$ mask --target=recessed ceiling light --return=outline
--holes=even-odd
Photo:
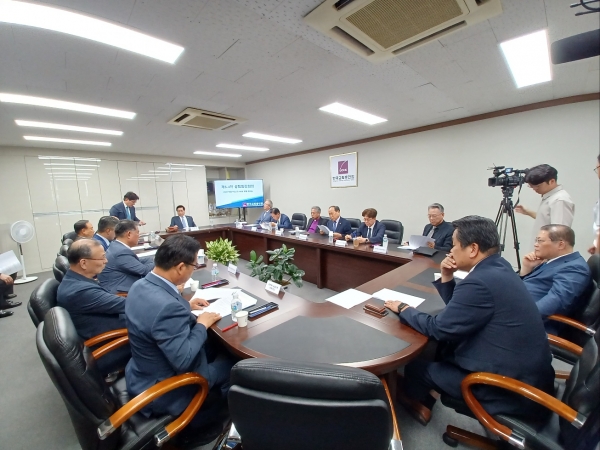
[[[242,136],[257,139],[279,142],[291,144],[294,144],[302,142],[302,140],[275,136],[258,133],[252,132],[247,133]]]
[[[137,113],[106,108],[83,104],[69,102],[52,99],[5,93],[0,93],[0,102],[15,103],[36,106],[40,106],[75,111],[103,115],[129,119],[133,119]]]
[[[334,114],[371,125],[381,123],[388,120],[362,111],[342,104],[337,102],[336,102],[320,108],[319,109],[326,112]]]
[[[215,147],[221,148],[236,149],[240,150],[259,151],[263,152],[264,151],[268,151],[269,149],[268,148],[239,145],[233,144],[219,144]]]
[[[46,156],[38,155],[38,159],[47,160],[55,160],[53,159],[60,160],[68,160],[89,161],[94,161],[98,162],[102,161],[100,159],[92,158],[67,157],[59,156]]]
[[[545,30],[533,33],[501,43],[500,45],[518,88],[519,88],[552,80],[551,74],[547,34]]]
[[[106,146],[110,146],[113,145],[109,142],[105,142],[91,141],[81,140],[67,139],[46,137],[32,136],[23,136],[25,140],[36,141],[57,142],[64,143],[81,144],[85,145]]]
[[[59,171],[78,171],[76,172],[85,171],[95,171],[95,169],[81,168],[80,168],[79,168],[57,167],[59,168],[45,168],[46,170],[51,171],[53,172],[51,173],[56,173]]]
[[[223,153],[213,152],[199,151],[195,151],[192,153],[199,155],[213,156],[232,157],[237,158],[243,156],[240,154],[233,154]]]
[[[71,131],[91,133],[113,135],[121,136],[124,133],[121,131],[93,128],[76,126],[59,124],[40,122],[29,121],[21,120],[15,120],[15,123],[20,126],[50,129],[54,129]]]
[[[152,37],[125,27],[82,14],[44,5],[14,1],[3,1],[0,10],[0,22],[30,26],[64,33],[92,40],[164,61],[173,64],[185,48],[180,46]]]

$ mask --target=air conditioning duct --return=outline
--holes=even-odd
[[[309,13],[304,19],[307,24],[373,63],[377,63],[396,56],[454,32],[503,13],[500,0],[347,0],[325,0],[322,4]]]
[[[224,130],[247,120],[245,119],[230,116],[219,113],[192,108],[186,108],[186,109],[173,118],[168,123],[173,125],[210,130]]]

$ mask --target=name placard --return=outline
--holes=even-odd
[[[281,230],[276,230],[275,235],[280,236],[284,235],[283,234],[283,229],[279,229]]]
[[[299,240],[303,240],[307,241],[308,239],[308,235],[306,234],[298,234],[298,238]]]
[[[237,229],[241,229],[243,228],[243,224],[238,222],[237,224],[236,222],[236,227]]]
[[[347,242],[346,241],[342,239],[337,239],[335,243],[335,246],[341,247],[345,247],[347,246]]]
[[[377,253],[386,254],[387,252],[387,248],[379,245],[377,245],[373,247],[373,252]]]
[[[254,225],[251,229],[251,231],[257,231],[257,227],[255,226]]]
[[[265,288],[265,290],[274,294],[279,294],[280,291],[282,286],[281,285],[276,283],[271,280],[270,280],[266,283]]]
[[[234,263],[229,263],[228,268],[228,272],[235,275],[237,272],[237,265],[232,264]]]

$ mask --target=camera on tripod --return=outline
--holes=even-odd
[[[521,187],[525,181],[525,177],[529,169],[522,170],[510,168],[503,166],[496,166],[487,170],[493,170],[494,177],[488,178],[488,187]]]

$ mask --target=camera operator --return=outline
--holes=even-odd
[[[571,227],[573,221],[574,211],[574,204],[570,196],[561,185],[557,185],[557,170],[547,164],[543,164],[534,167],[529,170],[524,180],[534,191],[542,196],[542,201],[537,212],[528,209],[522,205],[518,205],[514,208],[515,212],[530,216],[535,219],[534,228],[536,235],[538,230],[543,226],[552,224],[563,225]]]

